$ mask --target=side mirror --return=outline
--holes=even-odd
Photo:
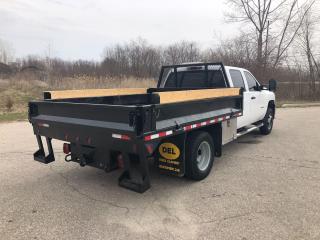
[[[257,91],[268,90],[268,88],[266,86],[262,85],[258,85],[254,87],[254,90]]]
[[[269,81],[269,90],[275,92],[277,87],[277,81],[273,79],[272,79],[270,80]]]
[[[259,85],[257,85],[252,88],[256,91],[261,91],[261,89]]]

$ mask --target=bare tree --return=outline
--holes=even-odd
[[[7,64],[11,61],[12,61],[13,57],[13,50],[9,43],[8,43],[5,41],[0,39],[0,62]]]
[[[230,21],[240,21],[248,23],[253,29],[256,34],[256,53],[257,51],[256,61],[259,68],[266,67],[268,58],[273,54],[272,61],[272,66],[275,67],[280,63],[284,55],[295,38],[302,24],[306,11],[311,8],[315,0],[308,0],[301,6],[298,5],[298,0],[228,0],[230,4],[233,8],[235,12],[227,14]],[[300,17],[299,12],[300,14],[303,8],[305,11],[302,18]]]
[[[290,7],[286,17],[283,22],[283,23],[282,27],[280,31],[280,35],[277,46],[276,47],[276,52],[275,57],[273,63],[273,67],[277,66],[281,60],[281,59],[293,42],[298,34],[299,31],[301,27],[304,22],[307,15],[310,11],[315,2],[315,0],[307,1],[300,7],[298,5],[298,0],[293,0],[291,4],[289,5]]]
[[[200,50],[198,46],[195,42],[182,41],[171,45],[166,48],[164,52],[164,54],[165,62],[169,64],[177,64],[187,62],[192,62],[199,61],[200,55]]]
[[[104,51],[104,58],[101,64],[102,72],[108,75],[114,76],[117,75],[123,75],[139,77],[156,77],[158,73],[160,66],[163,62],[163,56],[161,48],[153,46],[147,43],[147,41],[142,39],[138,39],[129,43],[106,48]]]
[[[254,42],[251,38],[250,35],[242,33],[242,34],[236,37],[229,39],[221,39],[219,45],[214,48],[209,49],[205,50],[202,54],[202,59],[205,61],[221,61],[228,65],[233,65],[241,67],[250,68],[250,70],[254,70],[252,68],[256,59],[256,50],[254,46]]]
[[[317,15],[310,9],[308,9],[303,20],[300,33],[299,34],[300,41],[299,42],[299,46],[302,50],[303,55],[306,57],[308,66],[308,72],[310,83],[310,88],[312,92],[312,95],[314,95],[316,90],[316,83],[317,77],[320,77],[320,69],[315,57],[315,52],[314,41],[316,28],[318,24],[320,21],[320,17],[314,15]]]

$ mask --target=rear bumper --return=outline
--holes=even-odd
[[[137,139],[132,140],[124,139],[114,139],[109,137],[107,142],[101,143],[97,143],[98,147],[88,145],[84,145],[79,142],[71,142],[70,146],[71,152],[70,154],[66,155],[66,161],[71,161],[79,163],[81,167],[86,165],[105,170],[107,173],[120,167],[119,166],[117,161],[120,154],[123,159],[122,165],[123,171],[118,180],[120,186],[124,187],[137,192],[142,193],[150,188],[149,166],[147,160],[146,148],[143,139]],[[34,154],[34,160],[46,164],[55,161],[54,151],[52,145],[52,137],[44,136],[39,133],[36,133],[36,137],[39,149]],[[46,138],[47,151],[44,149],[44,145],[41,138]],[[71,157],[67,160],[67,156]]]

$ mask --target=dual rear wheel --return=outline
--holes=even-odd
[[[214,146],[214,142],[211,136],[208,132],[204,131],[197,131],[190,134],[187,139],[186,148],[186,153],[185,157],[186,161],[186,177],[196,180],[201,180],[207,177],[211,170],[213,163],[215,150]],[[274,113],[274,108],[269,107],[263,120],[263,125],[260,129],[261,134],[267,135],[271,133],[273,127]]]
[[[186,177],[196,180],[201,180],[207,177],[211,170],[213,164],[214,158],[214,142],[212,138],[208,132],[204,131],[197,131],[190,134],[188,137],[186,145],[186,156],[185,154],[186,162]],[[266,135],[271,133],[273,126],[274,112],[273,108],[269,107],[265,116],[263,120],[263,125],[260,129],[260,133]]]
[[[208,176],[211,170],[213,164],[214,158],[214,143],[212,138],[207,132],[203,131],[198,131],[189,135],[186,146],[186,156],[185,154],[186,162],[186,177],[196,180],[201,180]]]

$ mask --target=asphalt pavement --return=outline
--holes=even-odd
[[[215,159],[211,174],[204,181],[194,182],[186,179],[160,175],[155,167],[151,168],[151,188],[142,195],[120,187],[117,181],[120,171],[109,173],[89,167],[81,167],[75,163],[65,163],[63,155],[61,142],[53,142],[57,160],[48,166],[34,161],[32,156],[37,147],[36,141],[29,122],[0,123],[0,239],[6,240],[15,239],[75,239],[79,240],[120,239],[235,239],[243,240],[256,239],[320,239],[320,106],[308,108],[292,108],[278,109],[273,131],[269,136],[263,136],[256,132],[242,137],[223,148],[223,157]]]

